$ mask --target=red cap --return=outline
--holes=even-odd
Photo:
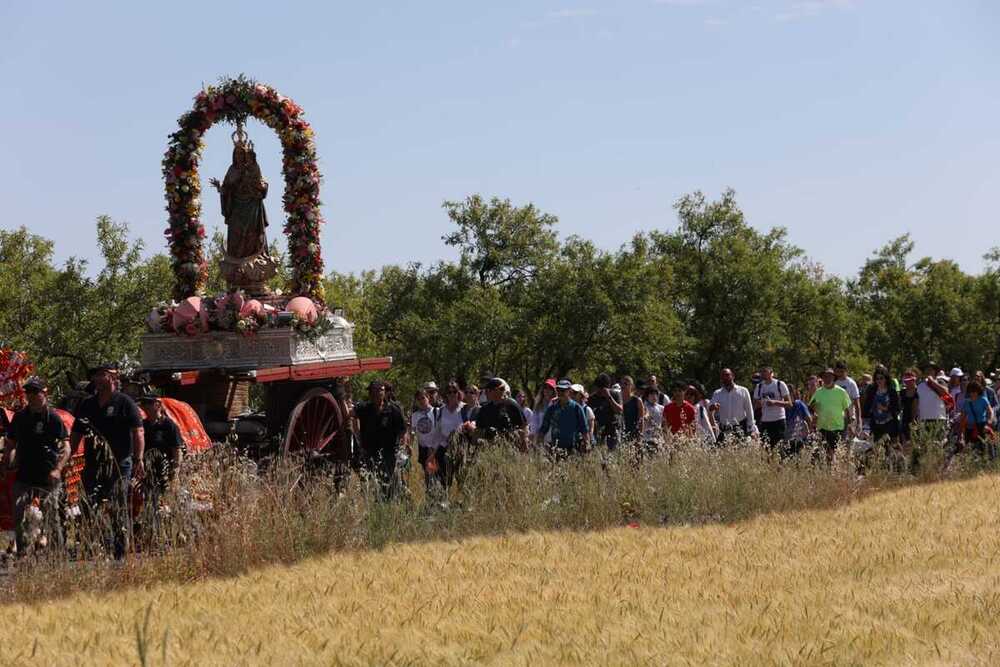
[[[546,380],[545,380],[544,384],[554,389],[556,388],[556,381],[554,378],[550,378]]]
[[[907,372],[902,377],[903,381],[915,381],[916,377],[913,373]]]

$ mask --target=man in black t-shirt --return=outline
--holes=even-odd
[[[176,479],[176,474],[179,467],[184,444],[178,426],[166,415],[159,397],[150,394],[140,397],[139,403],[146,415],[143,425],[145,448],[146,469],[156,490],[161,493],[167,490],[168,486]]]
[[[610,452],[618,448],[622,426],[623,405],[610,390],[611,384],[611,377],[606,373],[601,373],[595,380],[595,390],[590,396],[587,403],[594,413],[596,422],[595,435],[597,443],[604,443]]]
[[[359,421],[357,432],[360,438],[360,463],[363,468],[376,475],[383,497],[390,497],[395,491],[393,483],[397,452],[400,440],[406,429],[406,422],[397,403],[387,400],[385,385],[379,381],[374,381],[369,386],[369,400],[360,402],[354,407],[353,416]]]
[[[527,426],[523,412],[518,404],[508,396],[508,386],[502,378],[492,378],[485,383],[485,389],[489,402],[481,407],[475,420],[476,429],[488,439],[492,440],[498,436],[514,437],[516,446],[524,452],[527,448]]]
[[[39,377],[32,377],[23,385],[28,405],[16,414],[11,423],[7,436],[7,446],[4,453],[5,463],[15,465],[17,469],[13,490],[14,506],[14,518],[18,555],[25,555],[35,538],[26,535],[24,516],[34,500],[38,499],[43,518],[58,542],[61,534],[58,512],[58,501],[63,469],[70,457],[66,429],[59,415],[48,406],[46,385]]]
[[[128,503],[128,492],[134,470],[138,480],[144,477],[144,441],[141,415],[134,401],[127,395],[116,390],[117,378],[117,366],[105,365],[96,369],[93,378],[96,393],[84,399],[77,409],[71,437],[71,448],[75,449],[87,433],[88,427],[107,443],[107,447],[96,444],[93,438],[87,438],[85,445],[85,462],[83,474],[83,485],[86,496],[83,509],[89,511],[105,501],[111,502],[115,525],[114,554],[116,559],[123,558],[127,547]]]

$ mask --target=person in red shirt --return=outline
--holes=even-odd
[[[664,407],[664,418],[668,425],[672,434],[685,433],[693,433],[695,420],[695,410],[693,405],[685,399],[686,386],[681,383],[675,383],[671,388],[671,402]]]

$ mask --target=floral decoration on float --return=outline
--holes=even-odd
[[[291,328],[304,335],[313,336],[322,334],[332,326],[327,308],[308,297],[300,296],[292,298],[282,309],[247,296],[242,290],[236,290],[216,297],[191,296],[176,302],[161,304],[152,310],[146,320],[147,330],[151,333],[171,333],[179,336],[192,337],[211,332],[229,332],[249,337],[263,329]]]
[[[203,134],[218,121],[236,124],[252,116],[274,130],[279,136],[283,149],[284,207],[287,217],[284,227],[292,269],[290,294],[305,296],[321,306],[324,301],[322,287],[323,265],[320,250],[320,227],[323,222],[320,211],[319,188],[321,177],[318,167],[313,130],[303,118],[301,107],[269,86],[242,76],[224,79],[218,85],[207,86],[195,96],[193,109],[178,118],[179,129],[170,135],[168,148],[162,161],[169,225],[165,232],[170,248],[171,264],[175,277],[174,300],[180,304],[186,299],[200,295],[206,284],[208,272],[203,246],[206,231],[201,219],[201,189],[198,167],[203,147]]]

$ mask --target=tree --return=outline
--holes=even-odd
[[[681,366],[684,373],[699,378],[716,377],[721,367],[731,367],[743,378],[763,362],[770,363],[784,336],[781,319],[775,316],[782,301],[789,262],[802,252],[786,243],[784,230],[779,228],[763,234],[749,226],[736,202],[734,190],[726,190],[718,201],[708,202],[701,191],[684,196],[674,206],[681,224],[675,232],[653,232],[654,247],[671,263],[675,277],[670,294],[678,317],[683,324],[686,344]]]
[[[501,200],[495,197],[487,204],[480,195],[472,195],[463,202],[446,201],[442,206],[459,229],[443,237],[446,245],[460,248],[462,265],[476,276],[481,287],[500,287],[530,280],[555,252],[558,246],[553,228],[558,218],[539,212],[532,203],[522,207],[514,207],[509,199]]]

